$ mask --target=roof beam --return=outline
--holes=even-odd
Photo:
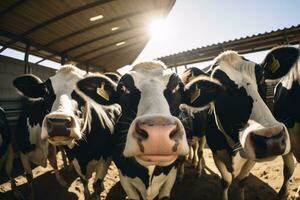
[[[94,61],[99,60],[100,58],[113,53],[123,50],[127,48],[129,48],[138,44],[142,42],[141,41],[137,41],[133,43],[122,47],[111,51],[106,52],[106,53],[95,56],[89,59],[88,62],[91,63]]]
[[[2,11],[0,13],[0,17],[2,17],[16,8],[26,1],[27,0],[20,0],[16,1],[16,2],[12,4],[8,7]]]
[[[23,33],[22,35],[28,35],[32,33],[37,31],[38,30],[50,25],[51,24],[63,19],[67,17],[71,16],[88,9],[104,4],[113,0],[99,0],[92,3],[88,4],[87,4],[81,7],[69,11],[55,17],[45,21],[30,29]]]
[[[45,21],[24,32],[20,35],[22,36],[26,36],[49,25],[65,18],[73,15],[83,11],[106,3],[111,1],[113,0],[99,0],[92,3],[86,5],[69,11],[55,17]],[[12,41],[7,42],[4,46],[8,47],[15,43],[17,41],[12,40]]]
[[[138,26],[131,27],[115,33],[113,34],[108,34],[92,39],[76,45],[67,49],[63,50],[64,54],[65,53],[72,51],[81,47],[92,43],[101,40],[111,37],[127,32],[131,30],[136,29],[136,30],[141,28],[145,26],[141,25],[138,25]]]
[[[52,54],[55,55],[60,56],[62,57],[67,55],[62,54],[64,53],[58,52],[48,47],[46,47],[40,44],[33,41],[29,41],[29,40],[22,36],[11,33],[7,31],[3,30],[0,29],[0,35],[4,37],[8,38],[12,40],[21,42],[25,44],[29,42],[31,47],[37,48]],[[69,59],[78,63],[85,65],[88,63],[86,62],[84,62],[78,59],[71,57],[68,56]]]
[[[92,49],[86,52],[82,53],[78,55],[76,55],[76,58],[79,58],[95,52],[99,51],[114,45],[119,42],[123,42],[123,40],[126,44],[127,43],[131,40],[134,39],[141,37],[139,38],[144,38],[147,36],[145,35],[140,36],[140,34],[136,34],[132,36],[127,38],[120,41],[111,43],[104,46],[99,47],[94,49]]]
[[[56,39],[46,44],[46,46],[51,46],[55,44],[65,40],[67,39],[75,36],[92,30],[95,29],[99,28],[99,27],[107,25],[121,20],[130,18],[135,17],[144,14],[146,14],[148,11],[149,13],[154,10],[152,9],[150,9],[146,11],[140,11],[125,15],[119,17],[103,22],[98,23],[89,27],[84,28],[74,32],[66,35],[62,37]]]

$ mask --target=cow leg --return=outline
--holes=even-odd
[[[20,191],[17,190],[17,188],[15,180],[12,176],[13,165],[14,159],[14,153],[12,145],[10,144],[7,150],[6,161],[5,167],[6,173],[8,176],[10,180],[11,186],[11,188],[16,199],[20,200],[24,198]]]
[[[195,169],[197,169],[197,167],[199,163],[198,151],[199,149],[199,141],[198,137],[193,137],[193,142],[194,140],[193,145],[193,149],[194,155],[192,159],[192,164]]]
[[[224,162],[225,159],[231,159],[229,155],[226,153],[223,152],[226,150],[216,153],[218,154],[213,153],[213,156],[216,167],[217,167],[221,174],[222,195],[222,199],[224,200],[228,200],[228,191],[233,179],[232,174],[227,168],[225,163]]]
[[[191,161],[193,159],[194,155],[193,144],[192,144],[190,145],[189,146],[189,153],[187,159],[189,161]]]
[[[202,172],[204,171],[205,165],[205,161],[203,157],[203,150],[205,146],[206,142],[206,140],[205,136],[201,137],[200,137],[198,141],[199,145],[198,151],[197,152],[199,160],[198,162],[197,171],[197,176],[200,177],[202,176]]]
[[[137,190],[130,182],[125,176],[124,177],[120,171],[119,170],[120,181],[122,186],[126,193],[129,200],[140,200],[140,198],[139,194]]]
[[[242,200],[244,200],[244,190],[245,186],[247,183],[248,177],[251,170],[255,164],[255,162],[253,161],[248,160],[242,167],[240,172],[238,176],[237,175],[238,185],[238,195],[239,195],[237,199]]]
[[[96,198],[94,199],[99,199],[101,193],[104,189],[103,181],[107,173],[109,167],[111,163],[111,159],[109,157],[106,161],[104,160],[99,161],[98,165],[99,165],[96,170],[96,175],[95,180],[93,184],[94,193],[91,195]]]
[[[165,182],[159,192],[159,200],[166,199],[170,199],[171,191],[175,182],[177,173],[177,169],[175,168],[176,169],[172,170],[169,172],[167,180]]]
[[[283,184],[279,192],[279,199],[287,199],[288,195],[288,182],[290,179],[294,171],[295,167],[293,156],[293,153],[291,152],[286,155],[283,156],[284,166],[284,172],[283,170],[284,175],[284,179]]]
[[[88,188],[88,185],[89,179],[86,179],[80,176],[80,179],[83,185],[84,189],[84,194],[85,200],[87,200],[91,198],[91,196],[90,192]]]
[[[29,195],[28,199],[34,199],[35,194],[34,196],[33,180],[33,176],[31,167],[30,162],[26,154],[21,153],[20,156],[21,160],[25,173],[28,184],[29,190]]]
[[[49,145],[49,153],[48,157],[50,165],[51,165],[54,170],[55,174],[57,180],[60,185],[66,188],[68,187],[68,184],[67,183],[61,175],[58,168],[57,161],[56,153],[57,153],[56,147],[52,145]]]
[[[177,179],[178,181],[182,181],[184,176],[185,170],[184,166],[185,168],[185,161],[184,160],[178,164],[178,170]]]

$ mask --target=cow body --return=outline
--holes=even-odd
[[[300,147],[299,143],[300,139],[300,108],[299,104],[300,100],[300,61],[298,61],[293,67],[287,75],[280,80],[275,89],[274,102],[274,115],[278,120],[283,122],[288,127],[292,145],[292,150],[299,163],[300,159]]]
[[[194,109],[206,109],[209,105],[213,112],[208,117],[206,138],[207,142],[213,153],[214,161],[222,176],[222,185],[223,189],[222,198],[227,200],[228,196],[228,189],[233,179],[237,179],[239,184],[239,199],[244,199],[244,188],[246,181],[251,169],[257,161],[267,161],[272,160],[277,156],[282,155],[286,164],[284,169],[285,180],[280,192],[280,198],[286,197],[287,187],[287,182],[293,171],[294,167],[291,162],[290,141],[287,129],[284,125],[276,120],[264,102],[259,93],[259,88],[263,74],[269,78],[277,78],[286,74],[298,56],[298,52],[293,48],[286,47],[273,50],[267,56],[263,64],[259,65],[243,58],[235,52],[229,51],[220,54],[215,60],[212,71],[211,78],[203,77],[198,77],[186,86],[185,92],[187,96],[190,96],[190,102],[186,102]]]
[[[0,170],[4,165],[6,173],[9,178],[11,183],[11,187],[13,191],[14,195],[17,199],[21,199],[22,197],[21,193],[17,190],[16,186],[15,181],[12,176],[13,165],[14,157],[14,151],[12,145],[12,134],[7,120],[5,114],[4,110],[0,107]]]
[[[181,115],[180,119],[182,119],[185,128],[188,141],[190,148],[189,154],[186,158],[186,160],[191,162],[193,167],[196,169],[198,178],[199,176],[200,178],[205,167],[205,163],[203,155],[203,150],[206,144],[206,139],[205,135],[206,131],[208,110],[204,110],[196,113],[191,113],[182,109],[180,115]],[[186,85],[198,76],[203,75],[208,76],[208,74],[197,68],[192,67],[185,70],[181,78],[183,84]],[[178,178],[179,180],[183,179],[184,175],[184,161],[179,167],[180,169],[178,173]]]
[[[63,146],[66,152],[68,157],[72,162],[84,185],[84,193],[86,198],[90,197],[90,193],[87,186],[93,172],[96,172],[96,178],[94,184],[94,194],[96,198],[103,189],[102,181],[110,164],[112,155],[112,149],[111,136],[114,123],[120,113],[120,109],[117,105],[104,108],[86,98],[86,95],[80,96],[75,90],[76,82],[80,80],[85,76],[85,72],[71,65],[61,66],[54,76],[43,82],[33,75],[25,75],[18,78],[14,81],[15,87],[25,96],[34,100],[31,106],[26,105],[27,111],[20,118],[21,122],[19,127],[21,132],[23,126],[23,138],[18,142],[23,154],[30,158],[36,163],[42,165],[46,164],[48,145]],[[28,125],[30,129],[24,131],[24,124]],[[51,153],[54,157],[55,161],[55,153]]]
[[[17,148],[20,153],[20,157],[22,165],[26,174],[26,178],[30,189],[28,198],[34,199],[33,180],[33,176],[31,167],[31,163],[45,167],[47,166],[47,160],[49,159],[50,164],[54,169],[56,177],[58,181],[64,188],[67,184],[61,176],[58,170],[56,159],[56,151],[55,147],[51,146],[48,142],[41,139],[41,125],[43,118],[46,114],[45,105],[42,101],[38,100],[23,99],[23,108],[18,121],[16,128],[16,132],[15,136],[16,144]]]
[[[178,89],[180,79],[174,74],[165,74],[164,70],[165,68],[164,64],[160,62],[144,62],[135,65],[130,72],[122,76],[118,84],[116,85],[104,77],[89,77],[84,80],[78,82],[77,86],[80,91],[86,94],[102,105],[110,105],[114,103],[120,104],[122,109],[122,114],[117,122],[113,137],[114,144],[113,159],[119,170],[121,184],[126,192],[129,199],[140,199],[140,194],[143,199],[154,199],[157,195],[159,199],[170,197],[171,190],[176,179],[177,167],[177,159],[178,155],[186,155],[188,152],[188,148],[184,128],[178,117],[181,100],[181,95]]]

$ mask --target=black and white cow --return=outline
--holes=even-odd
[[[20,158],[25,172],[29,187],[29,198],[34,200],[33,180],[33,176],[31,167],[31,163],[45,167],[47,166],[47,160],[49,159],[50,164],[54,169],[56,178],[61,186],[67,187],[67,184],[61,176],[58,169],[56,158],[56,148],[48,143],[50,142],[41,139],[41,127],[43,119],[50,110],[53,97],[49,96],[52,91],[49,81],[44,83],[39,78],[32,74],[28,75],[23,75],[15,79],[13,83],[15,87],[22,97],[22,101],[23,107],[17,124],[15,137],[17,149],[20,153]]]
[[[11,188],[14,194],[17,199],[21,199],[23,198],[19,191],[17,189],[15,181],[13,177],[12,176],[13,165],[14,157],[14,151],[12,145],[12,133],[7,120],[4,110],[0,107],[0,170],[4,165],[6,173],[10,180],[11,186]]]
[[[239,184],[240,192],[240,199],[244,199],[244,186],[250,171],[256,161],[260,162],[273,159],[277,156],[282,156],[287,164],[284,167],[284,183],[280,191],[280,197],[283,198],[287,195],[287,186],[288,180],[292,174],[294,167],[290,150],[290,139],[286,126],[275,119],[260,95],[258,89],[261,78],[274,79],[284,76],[290,69],[298,57],[298,50],[292,47],[280,47],[269,52],[262,64],[257,64],[245,59],[234,51],[227,51],[219,55],[215,60],[212,73],[210,78],[200,76],[185,86],[185,97],[189,97],[185,102],[189,105],[191,109],[202,109],[212,105],[213,111],[213,115],[208,116],[207,131],[206,136],[207,142],[213,153],[214,161],[222,176],[222,185],[223,189],[222,198],[227,200],[228,196],[228,189],[233,179],[237,179]]]
[[[33,108],[38,115],[37,118],[40,126],[37,140],[43,143],[49,142],[55,146],[64,145],[68,157],[72,162],[84,185],[84,193],[86,198],[90,198],[90,193],[88,189],[88,182],[91,177],[93,172],[96,172],[96,177],[94,183],[94,192],[92,197],[98,197],[103,188],[102,182],[110,164],[112,155],[112,134],[115,121],[120,113],[120,107],[116,105],[104,108],[93,101],[82,96],[75,89],[76,84],[79,80],[83,79],[86,73],[72,65],[64,65],[54,75],[44,82],[40,81],[36,76],[30,75],[24,75],[16,79],[14,83],[16,87],[20,91],[26,96],[32,98],[38,98],[42,106]],[[28,119],[26,123],[31,123]]]
[[[78,82],[77,86],[80,91],[88,96],[101,105],[110,105],[117,103],[121,105],[122,110],[122,114],[116,125],[114,136],[114,150],[113,159],[119,170],[120,180],[123,187],[126,192],[129,199],[140,199],[140,195],[143,199],[153,199],[157,196],[161,199],[170,197],[171,190],[176,178],[177,166],[176,158],[180,155],[187,155],[189,150],[186,138],[185,131],[181,122],[177,117],[179,113],[179,106],[181,102],[181,95],[179,87],[180,78],[175,74],[165,74],[166,67],[163,63],[156,61],[151,62],[143,62],[135,65],[130,72],[122,76],[118,84],[116,84],[103,76],[99,76],[89,77]]]
[[[207,110],[195,113],[188,113],[187,111],[181,110],[183,111],[179,114],[183,117],[179,117],[183,120],[184,125],[186,129],[186,133],[188,141],[190,148],[189,154],[187,158],[186,157],[187,161],[191,161],[194,168],[196,169],[198,178],[199,176],[200,178],[205,167],[205,164],[203,156],[203,150],[206,144],[206,139],[205,135],[207,122]],[[195,67],[192,67],[185,70],[181,77],[182,82],[185,86],[187,84],[200,75],[210,76],[201,70]],[[182,163],[179,168],[178,175],[178,179],[181,180],[184,175],[184,163]]]
[[[297,162],[300,163],[300,104],[299,106],[300,98],[300,58],[298,61],[289,72],[289,73],[280,80],[275,89],[274,101],[274,105],[273,109],[275,118],[285,124],[289,131],[290,138],[291,142],[291,148],[293,153],[296,158]],[[300,46],[299,49],[300,51]]]

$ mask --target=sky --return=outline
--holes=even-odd
[[[152,59],[204,46],[238,38],[271,31],[300,24],[300,0],[294,0],[221,0],[177,0],[172,10],[162,24],[163,26],[156,30],[150,41],[142,52],[138,57],[135,62]],[[244,56],[257,62],[262,61],[266,52],[248,54]],[[191,64],[195,66],[202,68],[208,66],[209,62],[198,64]],[[123,73],[127,71],[130,67],[125,67],[125,69],[119,72]]]
[[[251,35],[270,31],[300,24],[300,0],[208,0],[177,0],[173,8],[167,17],[159,24],[152,29],[152,37],[144,49],[134,63],[141,61],[148,60],[208,45]],[[265,52],[248,54],[245,57],[254,61],[259,62],[264,58]],[[24,54],[16,53],[14,50],[8,49],[1,54],[17,57],[20,59],[24,59]],[[46,61],[41,63],[46,66],[50,65],[58,68],[58,63]],[[197,64],[190,65],[202,68],[208,66],[209,62]],[[30,61],[35,62],[40,59],[30,55]],[[118,71],[124,73],[130,69],[128,66]],[[179,68],[180,73],[184,68]]]

